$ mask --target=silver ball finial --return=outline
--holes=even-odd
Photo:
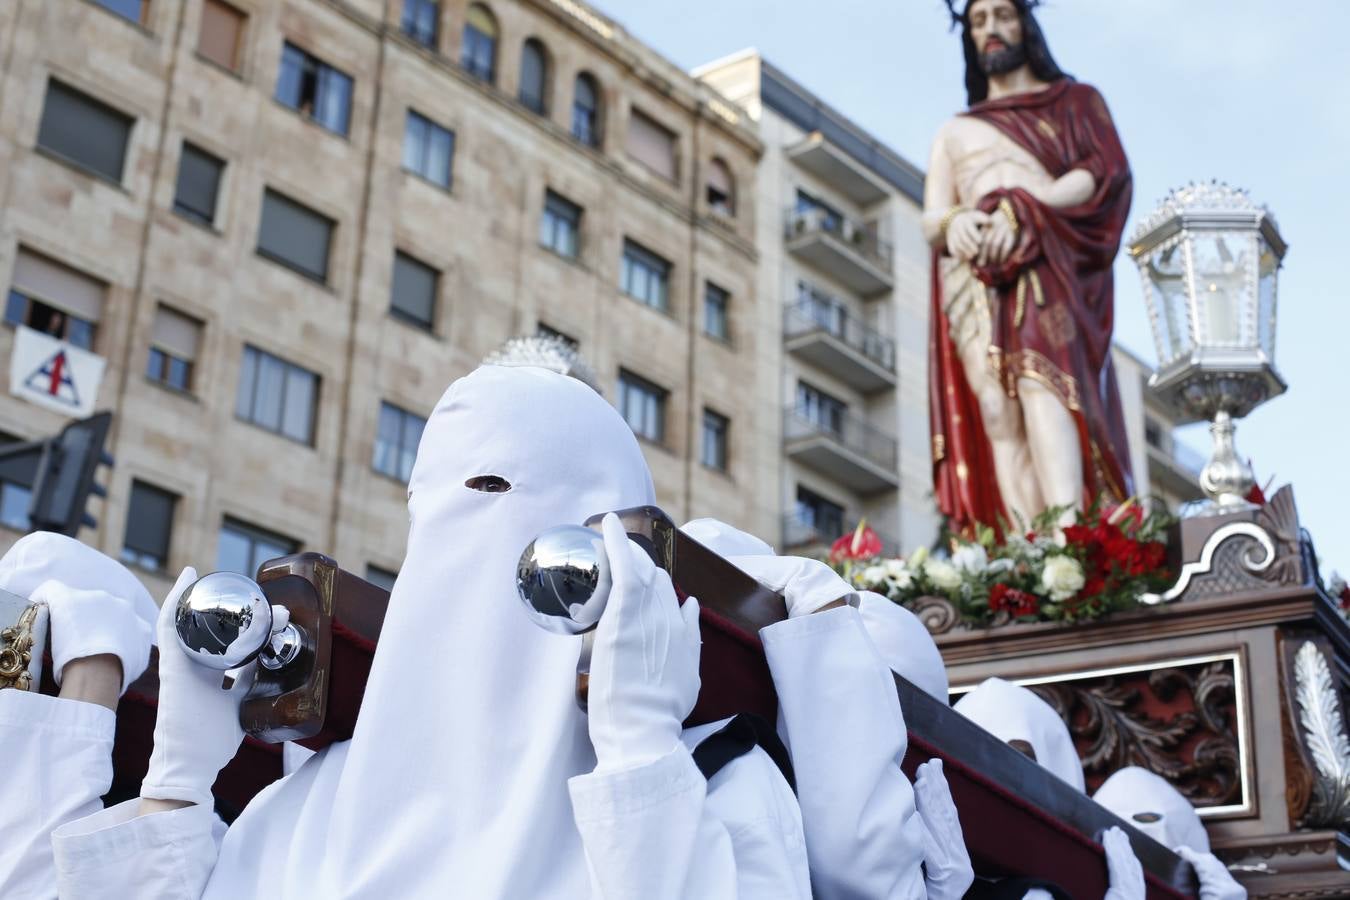
[[[267,669],[279,669],[297,657],[302,645],[302,636],[298,628],[287,621],[275,622],[272,607],[258,583],[244,576],[227,572],[215,572],[200,578],[186,589],[179,598],[175,612],[175,628],[181,647],[195,662],[222,671],[238,668],[256,658]]]
[[[546,530],[527,546],[521,556],[517,571],[517,589],[529,617],[537,626],[554,633],[568,635],[582,634],[595,628],[605,607],[612,583],[601,534],[591,529],[575,525],[563,525]]]

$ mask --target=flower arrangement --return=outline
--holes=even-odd
[[[996,625],[1014,621],[1082,621],[1136,606],[1140,593],[1163,590],[1172,580],[1165,567],[1166,547],[1162,535],[1172,520],[1164,514],[1147,514],[1137,502],[1130,501],[1113,508],[1093,508],[1078,515],[1074,524],[1057,530],[1056,523],[1064,510],[1052,508],[1037,518],[1027,534],[1012,534],[1000,543],[992,527],[979,526],[974,540],[953,537],[949,556],[939,557],[921,547],[906,558],[884,558],[876,534],[863,522],[853,534],[842,537],[832,546],[829,560],[845,579],[860,589],[876,592],[906,607],[916,607],[924,598],[938,597],[950,602],[963,622],[973,626]]]

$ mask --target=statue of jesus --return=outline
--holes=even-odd
[[[963,38],[969,108],[944,124],[933,142],[925,192],[924,233],[935,251],[930,346],[930,416],[936,497],[954,531],[1004,521],[1020,531],[1048,507],[1064,507],[1061,526],[1098,497],[1122,501],[1132,490],[1127,443],[1111,353],[1113,283],[1111,271],[1131,199],[1131,172],[1102,95],[1059,70],[1031,11],[1037,0],[970,0],[960,15],[948,1]]]

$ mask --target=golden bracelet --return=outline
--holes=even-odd
[[[959,205],[954,205],[946,212],[940,221],[939,228],[939,233],[945,238],[948,229],[950,225],[959,214],[968,211],[966,207]]]
[[[999,200],[997,207],[998,211],[1004,215],[1009,224],[1012,231],[1015,236],[1020,232],[1020,226],[1015,211],[1008,199],[1005,197]]]

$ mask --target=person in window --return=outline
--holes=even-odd
[[[139,798],[66,825],[53,835],[62,898],[457,896],[480,898],[809,898],[798,808],[783,777],[762,749],[738,758],[719,786],[705,780],[682,739],[681,725],[699,693],[697,601],[678,606],[670,580],[624,533],[615,516],[605,518],[603,546],[614,583],[590,661],[589,714],[578,711],[572,694],[582,639],[547,633],[522,616],[514,582],[520,550],[545,528],[655,501],[651,477],[631,430],[599,394],[578,381],[541,368],[486,365],[451,385],[428,419],[409,484],[409,548],[394,586],[353,738],[328,747],[254,798],[220,841],[211,809],[211,786],[242,740],[238,695],[220,689],[219,673],[194,665],[174,640],[172,609],[196,573],[184,571],[159,617],[161,688],[153,756]],[[756,841],[738,840],[716,813],[731,804],[759,833]],[[735,792],[729,804],[716,801],[717,791]]]

